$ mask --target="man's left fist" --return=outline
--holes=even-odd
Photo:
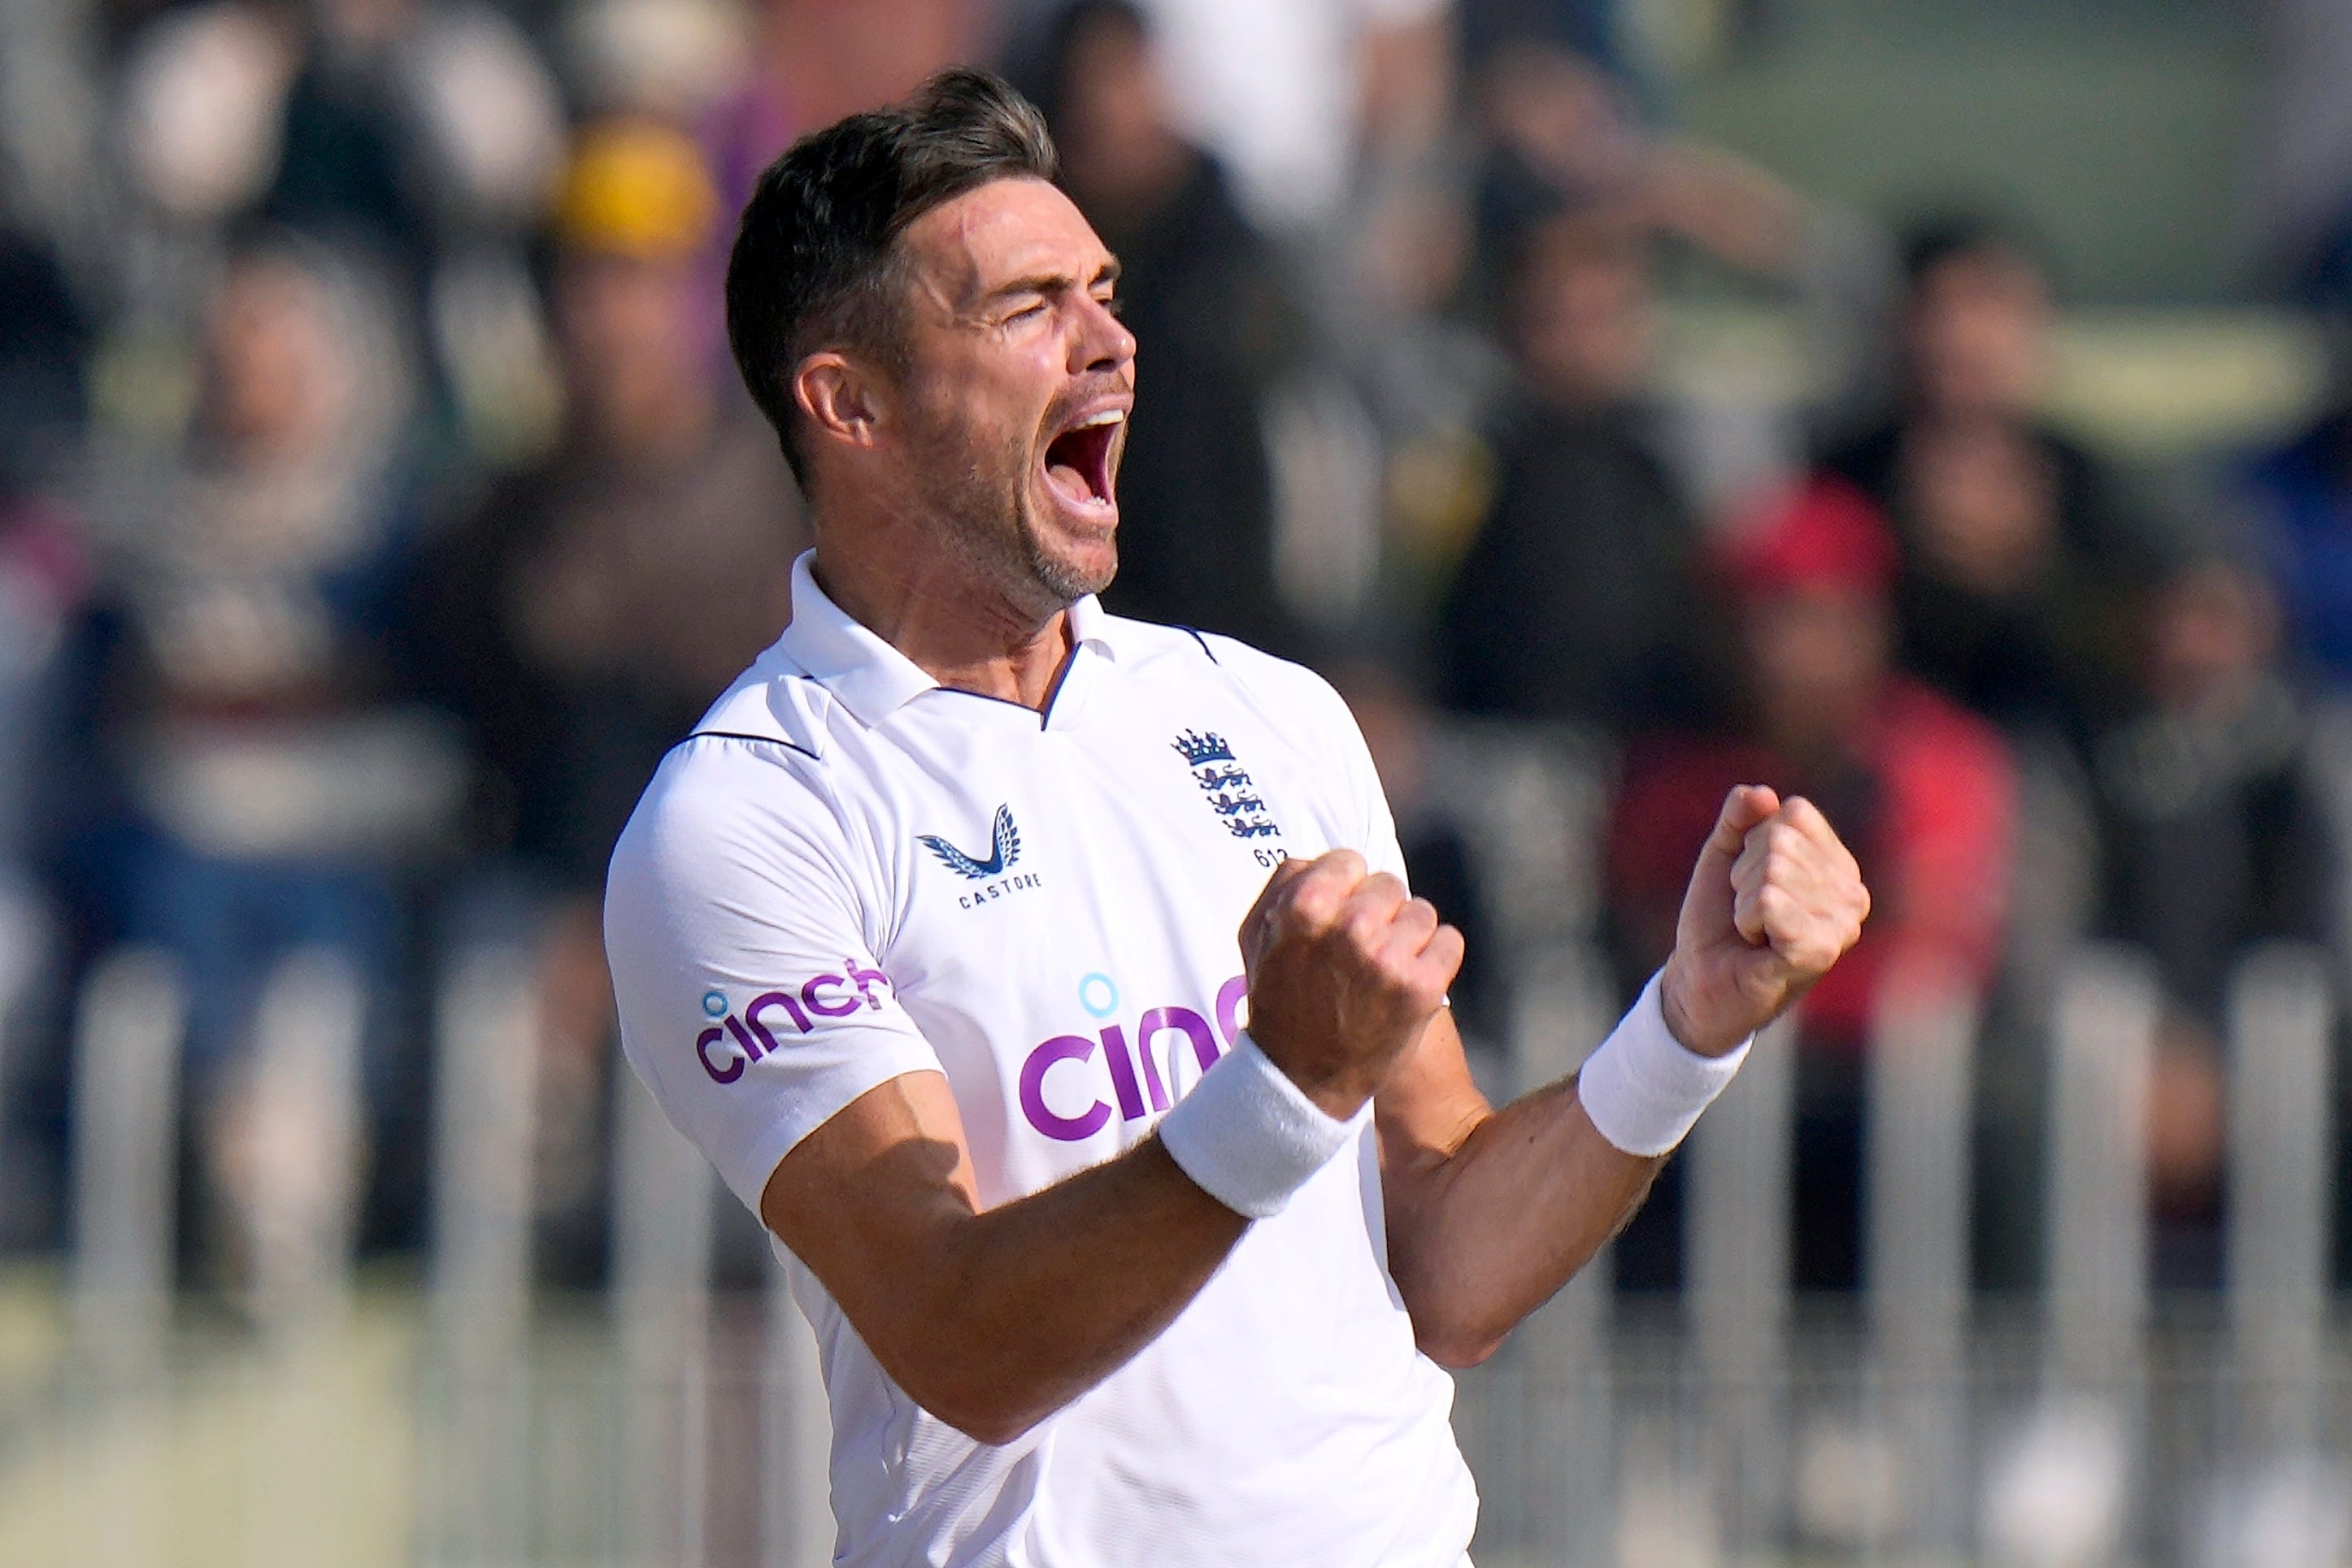
[[[1769,787],[1742,786],[1732,789],[1696,864],[1678,920],[1675,945],[1661,980],[1661,1001],[1669,1030],[1687,1048],[1703,1055],[1722,1055],[1796,1002],[1856,941],[1872,903],[1855,861],[1817,808],[1801,797],[1782,800]]]

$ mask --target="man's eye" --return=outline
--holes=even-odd
[[[1046,308],[1043,301],[1036,301],[1014,309],[1006,318],[1007,324],[1034,319],[1043,316]]]
[[[1112,296],[1097,297],[1097,301],[1113,318],[1121,318],[1124,314],[1126,302],[1123,297]]]

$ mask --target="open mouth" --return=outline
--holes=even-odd
[[[1108,508],[1112,504],[1111,456],[1118,434],[1126,416],[1124,410],[1115,408],[1100,411],[1060,432],[1047,444],[1043,460],[1048,486],[1074,507],[1083,508]]]

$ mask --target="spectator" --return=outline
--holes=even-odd
[[[543,329],[520,253],[527,232],[541,220],[564,150],[564,124],[555,83],[527,38],[499,9],[477,0],[331,0],[299,7],[256,0],[205,0],[158,16],[135,37],[125,74],[121,144],[131,187],[146,199],[154,254],[123,272],[131,315],[173,320],[187,308],[179,278],[200,267],[219,228],[260,214],[287,228],[367,247],[391,264],[430,345],[433,387],[475,454],[502,460],[544,445],[551,398]]]
[[[2229,973],[2248,944],[2268,936],[2325,940],[2332,848],[2312,770],[2311,713],[2279,665],[2278,606],[2265,580],[2250,566],[2217,552],[2171,573],[2156,592],[2148,613],[2135,710],[2102,733],[2092,770],[2103,818],[2109,929],[2151,952],[2175,999],[2209,1030],[2219,1026]]]
[[[1761,284],[1790,303],[1813,382],[1811,399],[1826,417],[1841,417],[1860,401],[1884,398],[1883,342],[1895,267],[1876,224],[1792,189],[1726,149],[1640,121],[1626,87],[1583,53],[1530,36],[1480,60],[1471,82],[1478,158],[1475,187],[1479,278],[1499,286],[1521,232],[1562,204],[1614,207],[1709,269],[1722,269],[1743,287]],[[1730,500],[1790,476],[1801,459],[1785,408],[1727,396],[1720,390],[1691,398],[1694,407],[1675,412],[1695,424],[1678,438],[1690,451],[1689,465],[1710,503]],[[1475,287],[1470,307],[1491,320],[1504,302]]]
[[[2223,1128],[2222,1019],[2230,975],[2253,942],[2278,937],[2321,944],[2333,936],[2330,905],[2338,878],[2327,781],[2320,776],[2311,711],[2280,669],[2277,603],[2258,570],[2214,551],[2171,574],[2155,594],[2147,622],[2135,710],[2102,735],[2093,763],[2106,871],[2105,928],[2151,953],[2168,998],[2151,1084],[2150,1178],[2156,1216],[2155,1265],[2158,1284],[2210,1286],[2218,1282]]]
[[[1292,0],[1272,6],[1247,0],[1141,0],[1160,45],[1173,116],[1186,138],[1212,152],[1231,173],[1237,199],[1253,222],[1285,243],[1312,244],[1338,224],[1361,164],[1412,162],[1443,133],[1453,91],[1447,0]]]
[[[1560,214],[1527,233],[1514,274],[1512,319],[1525,393],[1495,440],[1496,478],[1493,502],[1462,563],[1441,616],[1439,640],[1448,706],[1471,713],[1633,727],[1691,715],[1685,702],[1703,657],[1694,642],[1696,523],[1678,481],[1659,452],[1644,392],[1655,333],[1648,246],[1640,232],[1614,212],[1584,210]]]
[[[541,214],[561,155],[562,128],[554,84],[527,40],[497,10],[465,0],[339,0],[297,10],[247,0],[208,0],[160,16],[134,40],[126,80],[124,148],[135,184],[163,211],[184,223],[229,221],[259,208],[286,225],[357,236],[422,266],[435,242],[485,230],[501,233]]]
[[[471,518],[437,547],[422,612],[436,692],[464,721],[490,778],[491,842],[508,876],[484,878],[460,920],[524,925],[539,952],[542,1030],[538,1192],[555,1269],[574,1278],[593,1271],[601,1245],[602,1106],[613,1022],[598,911],[610,847],[659,759],[789,617],[789,566],[808,538],[795,491],[773,439],[714,385],[698,260],[719,214],[713,183],[691,139],[654,122],[621,120],[583,131],[560,200],[554,313],[569,393],[565,434],[546,462],[497,484]]]
[[[414,398],[390,294],[356,261],[286,236],[241,243],[209,291],[202,330],[202,390],[184,452],[155,473],[121,460],[103,465],[92,505],[100,566],[99,610],[87,629],[98,777],[120,810],[93,822],[74,871],[114,932],[178,956],[188,989],[188,1077],[205,1167],[231,1260],[264,1194],[250,1150],[298,1128],[256,1124],[256,1117],[320,1113],[262,1093],[247,1069],[258,998],[281,961],[300,950],[326,949],[346,961],[378,1009],[365,1023],[366,1086],[381,1116],[402,1084],[393,1020],[381,1013],[394,984],[401,939],[395,874],[402,858],[436,839],[457,797],[462,765],[440,728],[401,701],[395,618],[415,539],[407,441]]]
[[[1907,299],[1903,324],[1904,394],[1893,415],[1824,455],[1821,467],[1862,489],[1895,520],[1903,557],[1895,600],[1898,656],[1904,666],[1947,695],[2012,728],[2053,729],[2081,744],[2097,715],[2111,711],[2127,682],[2131,597],[2153,570],[2154,542],[2129,514],[2116,476],[2084,448],[2048,425],[2036,412],[2052,359],[2050,282],[2020,242],[1982,221],[1964,220],[1921,230],[1906,249]]]
[[[1276,256],[1233,203],[1222,167],[1174,129],[1158,78],[1148,19],[1129,0],[1082,0],[1064,16],[1055,37],[1050,110],[1066,186],[1123,266],[1118,290],[1150,382],[1129,432],[1119,479],[1119,573],[1106,600],[1123,613],[1228,633],[1276,651],[1297,653],[1302,636],[1276,589],[1274,479],[1264,426],[1267,392],[1303,350],[1304,328],[1290,306]]]
[[[1998,964],[2015,825],[2016,780],[2011,754],[1997,731],[1893,669],[1890,592],[1897,562],[1886,525],[1866,498],[1838,481],[1822,481],[1771,501],[1726,539],[1722,564],[1735,600],[1746,688],[1742,721],[1712,734],[1652,737],[1630,751],[1609,842],[1610,900],[1629,980],[1645,977],[1667,953],[1686,878],[1676,867],[1705,837],[1732,785],[1759,781],[1816,802],[1854,849],[1875,902],[1864,938],[1801,1004],[1797,1237],[1800,1285],[1850,1289],[1858,1277],[1859,1061],[1886,975],[1916,963],[1985,990]]]

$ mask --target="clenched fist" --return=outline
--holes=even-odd
[[[1798,796],[1784,801],[1769,787],[1734,788],[1698,860],[1677,922],[1676,941],[1661,981],[1661,1002],[1669,1030],[1688,1050],[1706,1055],[1722,1055],[1796,1002],[1856,940],[1872,903],[1853,858],[1817,808]]]
[[[1362,856],[1341,849],[1309,862],[1291,860],[1277,867],[1242,925],[1240,938],[1250,995],[1250,1033],[1262,1051],[1328,1114],[1351,1117],[1381,1084],[1398,1058],[1417,1040],[1443,1001],[1464,957],[1464,938],[1426,901],[1409,897],[1402,881],[1387,873],[1369,874]]]

